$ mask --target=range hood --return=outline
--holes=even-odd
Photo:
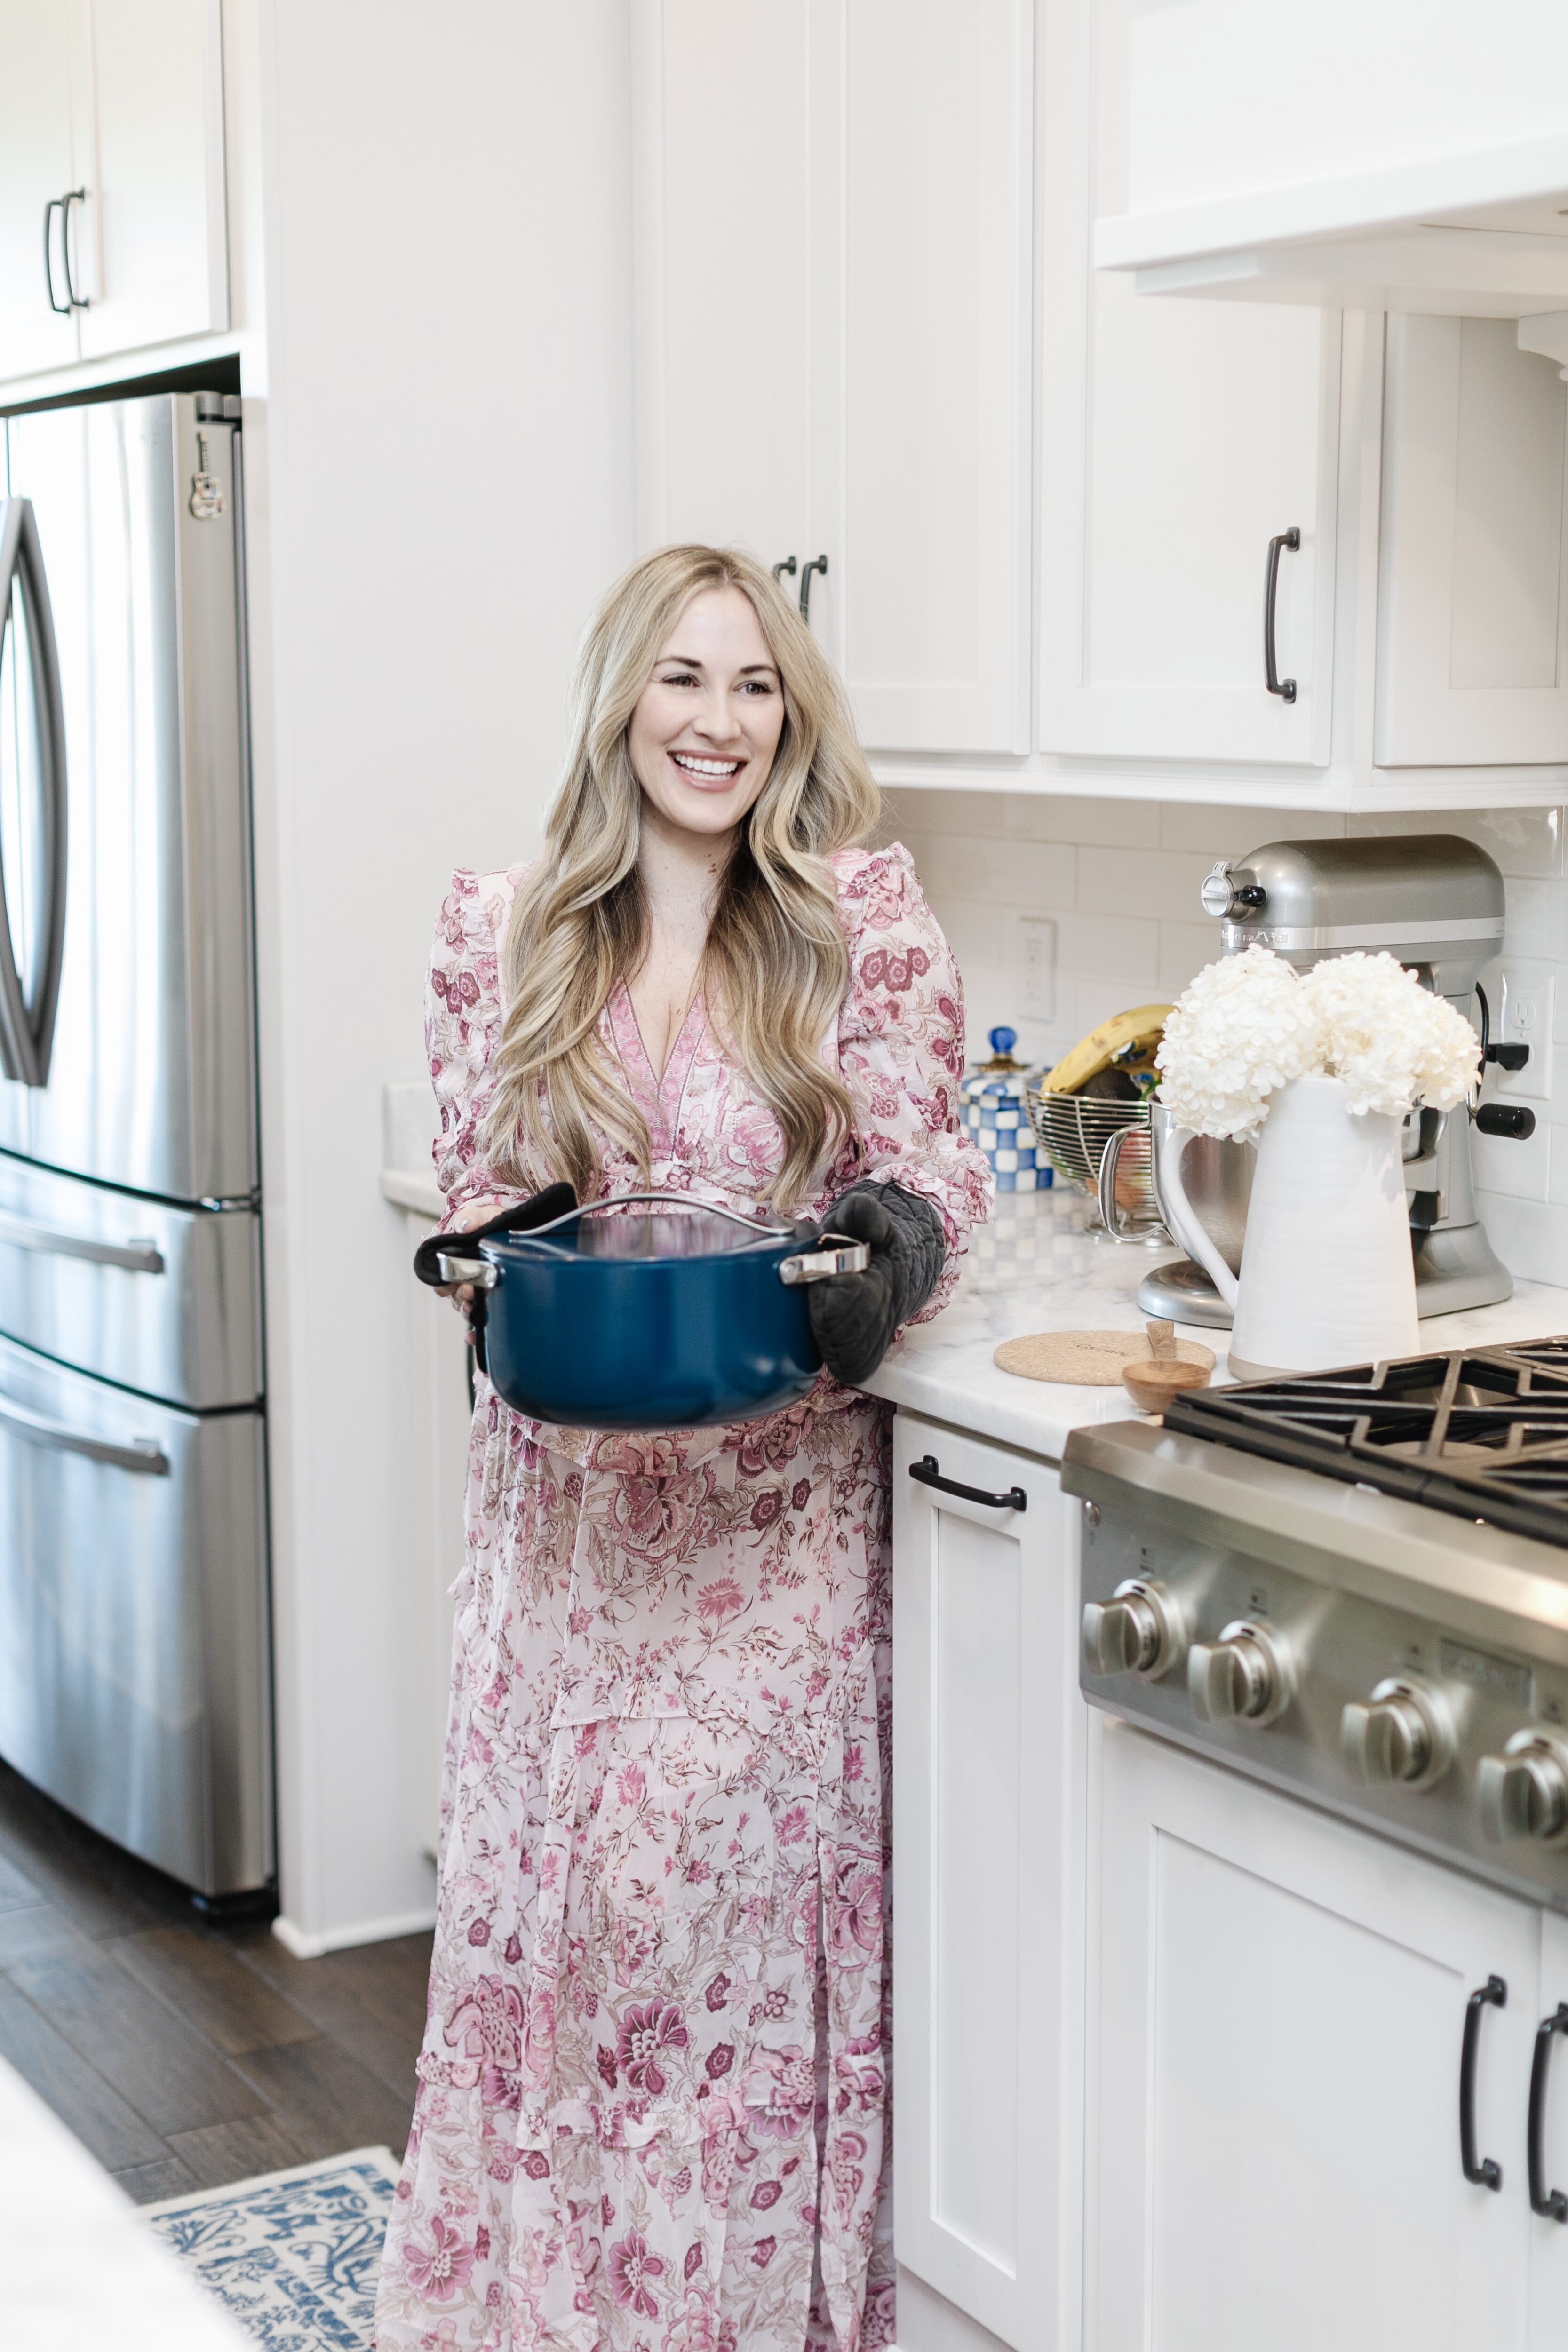
[[[1139,292],[1521,320],[1520,344],[1568,363],[1568,5],[1550,0],[1313,0],[1312,5],[1256,5],[1256,0],[1111,0],[1124,37],[1101,54],[1128,89],[1127,209],[1096,223],[1096,267],[1133,273]]]

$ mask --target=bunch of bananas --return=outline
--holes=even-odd
[[[1086,1094],[1131,1099],[1150,1096],[1159,1081],[1154,1061],[1172,1005],[1163,1003],[1141,1006],[1117,1014],[1087,1035],[1044,1076],[1039,1088],[1042,1094]]]

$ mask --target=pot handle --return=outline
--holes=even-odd
[[[825,1233],[810,1252],[794,1255],[783,1260],[778,1268],[780,1280],[786,1286],[793,1286],[865,1271],[868,1267],[870,1255],[868,1244],[841,1235]]]
[[[1225,1304],[1234,1310],[1238,1299],[1238,1280],[1192,1209],[1181,1182],[1180,1163],[1187,1143],[1194,1139],[1194,1130],[1172,1125],[1157,1144],[1159,1158],[1159,1188],[1162,1211],[1174,1240],[1209,1276]]]

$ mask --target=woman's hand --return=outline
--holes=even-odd
[[[464,1233],[484,1224],[508,1204],[505,1201],[497,1196],[483,1196],[467,1204],[457,1214],[449,1230],[453,1233]],[[468,1319],[474,1297],[474,1286],[470,1283],[435,1285],[437,1295],[449,1299]],[[472,1331],[468,1335],[471,1345]]]

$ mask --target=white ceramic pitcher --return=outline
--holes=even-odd
[[[1297,1079],[1273,1097],[1259,1139],[1238,1279],[1192,1211],[1181,1184],[1180,1160],[1191,1130],[1173,1128],[1162,1141],[1160,1186],[1178,1243],[1205,1270],[1234,1313],[1229,1368],[1240,1379],[1315,1370],[1417,1353],[1419,1347],[1415,1281],[1402,1155],[1402,1120],[1391,1114],[1349,1112],[1342,1081],[1318,1073]]]

